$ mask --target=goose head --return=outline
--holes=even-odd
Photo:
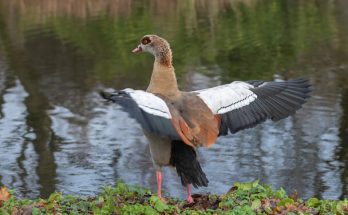
[[[172,52],[169,44],[165,39],[160,37],[156,35],[146,35],[141,38],[140,43],[136,48],[131,51],[135,53],[147,52],[151,54],[155,57],[155,61],[159,63],[167,66],[171,66],[172,64]]]

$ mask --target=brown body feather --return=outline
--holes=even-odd
[[[173,100],[163,99],[168,103],[169,109],[172,115],[172,121],[173,125],[185,143],[193,147],[199,147],[201,146],[208,147],[215,143],[219,133],[219,118],[216,118],[212,112],[196,94],[192,93],[186,93],[182,92],[181,95]]]
[[[155,61],[150,83],[147,89],[148,92],[155,94],[163,99],[167,104],[171,113],[173,125],[184,142],[193,147],[203,146],[208,147],[215,143],[219,133],[220,118],[215,116],[207,106],[195,93],[183,92],[178,89],[177,80],[175,74],[174,68],[171,64],[171,58],[172,54],[170,49],[161,48],[160,50],[166,50],[164,54],[155,55]],[[170,65],[165,64],[160,62],[170,62]]]

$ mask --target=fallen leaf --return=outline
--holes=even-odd
[[[0,190],[0,207],[1,207],[3,202],[8,201],[11,197],[11,193],[9,193],[8,189],[5,187],[1,187]]]
[[[227,193],[232,193],[236,191],[237,189],[238,191],[238,187],[236,186],[232,186]]]
[[[32,206],[27,206],[23,208],[22,207],[21,215],[32,215],[34,210],[33,210]]]
[[[11,215],[15,215],[19,214],[19,212],[17,208],[18,207],[14,207],[12,210],[12,211]]]
[[[295,201],[297,201],[299,199],[299,195],[296,189],[290,196],[290,198],[294,200]]]

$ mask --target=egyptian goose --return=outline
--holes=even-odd
[[[195,187],[208,186],[208,180],[197,159],[195,149],[202,146],[209,147],[213,145],[219,136],[237,132],[244,129],[253,127],[267,119],[277,121],[293,114],[304,104],[309,96],[309,81],[301,79],[275,82],[253,81],[235,81],[229,84],[191,92],[184,92],[179,90],[172,62],[172,53],[169,43],[164,39],[156,35],[145,35],[141,40],[139,45],[131,52],[135,53],[146,52],[153,54],[155,58],[153,70],[149,86],[146,91],[130,89],[119,90],[113,93],[100,93],[104,98],[120,105],[131,117],[136,119],[142,127],[145,135],[149,141],[150,150],[154,167],[156,171],[158,195],[161,199],[161,189],[162,177],[161,168],[166,165],[175,167],[183,186],[187,187],[187,202],[193,202],[190,191],[190,183]]]

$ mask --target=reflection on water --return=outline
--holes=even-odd
[[[226,192],[234,181],[248,181],[258,179],[277,188],[282,186],[291,191],[296,189],[305,198],[316,196],[334,199],[348,196],[348,80],[348,3],[344,1],[284,0],[212,1],[204,0],[176,1],[148,0],[78,1],[46,1],[0,0],[0,184],[16,189],[17,195],[32,197],[40,196],[45,197],[55,190],[90,196],[103,186],[122,179],[131,184],[137,184],[155,189],[155,178],[147,143],[138,124],[121,111],[118,106],[104,103],[97,93],[101,88],[112,87],[118,89],[128,87],[144,89],[149,81],[152,67],[152,57],[148,55],[133,56],[130,51],[135,46],[142,35],[150,33],[160,34],[170,41],[174,51],[174,61],[181,89],[200,89],[237,80],[307,77],[313,85],[312,99],[297,114],[278,123],[267,122],[255,128],[222,138],[210,149],[199,149],[199,157],[210,181],[210,186],[195,191],[221,193]],[[174,171],[165,169],[164,189],[171,195],[183,196],[184,192]]]

